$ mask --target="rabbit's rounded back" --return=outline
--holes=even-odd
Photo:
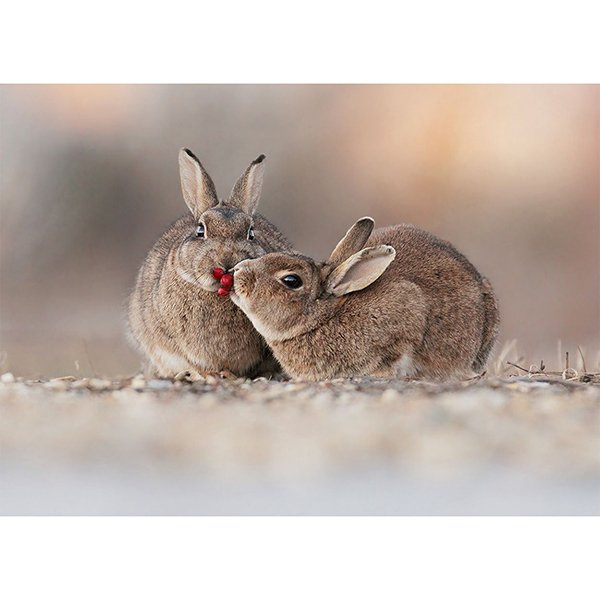
[[[227,201],[219,201],[212,181],[197,158],[187,149],[180,152],[180,171],[183,195],[190,212],[173,223],[151,249],[139,272],[135,288],[130,298],[128,315],[130,336],[146,357],[148,373],[161,376],[172,376],[182,370],[209,371],[230,371],[239,375],[254,374],[273,364],[269,349],[243,313],[227,299],[217,296],[219,283],[212,274],[217,267],[228,271],[241,260],[258,257],[276,250],[291,250],[291,246],[275,226],[255,211],[260,195],[264,162],[263,155],[251,163],[234,187]]]
[[[412,376],[439,379],[469,376],[483,368],[497,332],[498,312],[492,289],[466,258],[448,243],[412,226],[402,225],[377,230],[371,234],[373,223],[371,219],[361,219],[349,231],[326,263],[318,263],[307,257],[278,253],[242,263],[236,267],[235,302],[243,309],[270,345],[282,366],[292,376],[311,379],[367,375],[390,375],[394,372]],[[283,278],[298,276],[302,283],[291,289],[283,283]]]
[[[388,281],[409,281],[417,285],[427,300],[427,318],[422,343],[415,348],[414,363],[431,378],[443,378],[452,373],[467,375],[471,372],[482,373],[498,333],[499,313],[496,297],[488,280],[481,275],[468,259],[450,243],[412,225],[399,225],[375,230],[367,243],[371,245],[388,244],[394,247],[398,258],[390,266],[380,285],[385,286]]]

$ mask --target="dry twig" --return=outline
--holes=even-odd
[[[505,361],[508,362],[506,363],[526,373],[530,373],[530,370],[523,367],[517,364],[513,363],[509,361]]]
[[[587,373],[587,370],[585,361],[583,353],[581,348],[579,345],[577,346],[580,356],[581,356],[583,371],[585,373]]]

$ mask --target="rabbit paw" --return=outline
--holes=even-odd
[[[187,382],[204,381],[214,382],[215,379],[226,379],[230,380],[239,378],[238,376],[228,370],[216,371],[201,371],[190,369],[181,371],[174,376],[174,381],[185,381]]]

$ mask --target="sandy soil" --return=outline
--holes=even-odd
[[[272,381],[224,380],[213,377],[197,382],[132,379],[115,380],[62,378],[48,381],[24,381],[5,374],[0,385],[0,488],[1,514],[600,514],[600,376],[564,378],[545,375],[488,379],[451,385],[370,379],[316,383]]]

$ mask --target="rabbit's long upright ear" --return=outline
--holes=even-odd
[[[254,160],[240,177],[233,188],[229,198],[226,204],[237,208],[250,215],[254,213],[257,207],[260,197],[262,189],[265,162],[266,155],[262,154]]]
[[[340,296],[366,288],[380,277],[395,258],[396,253],[393,247],[385,245],[366,248],[348,258],[331,272],[326,281],[326,288],[328,292],[336,296]]]
[[[182,192],[187,205],[192,213],[197,219],[207,210],[217,205],[218,201],[214,183],[198,159],[189,149],[184,148],[179,151],[179,163]]]
[[[356,222],[347,232],[337,245],[331,254],[327,264],[334,266],[339,265],[351,256],[364,248],[370,236],[374,226],[374,220],[369,217],[363,217]]]

